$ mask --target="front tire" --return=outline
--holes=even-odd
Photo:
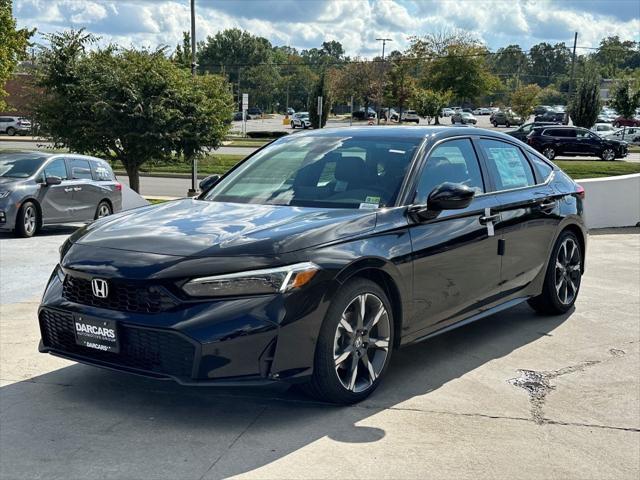
[[[539,313],[546,315],[557,315],[565,313],[573,306],[577,298],[581,282],[583,254],[580,244],[575,234],[569,231],[564,231],[557,240],[551,255],[547,268],[542,293],[528,300],[531,307]]]
[[[554,148],[552,147],[545,147],[543,150],[542,154],[547,158],[552,161],[556,156],[556,152]]]
[[[18,211],[15,228],[15,232],[17,236],[25,238],[33,237],[38,231],[40,224],[40,214],[35,204],[30,201],[25,201]]]
[[[9,136],[13,136],[17,133],[16,132],[15,128],[11,127],[8,127],[6,131],[7,135]]]
[[[393,317],[391,305],[384,291],[374,282],[364,279],[356,279],[341,288],[332,302],[324,320],[316,346],[314,365],[314,373],[309,383],[301,386],[304,392],[321,400],[341,404],[353,404],[366,398],[377,388],[390,360],[394,338],[393,331]]]

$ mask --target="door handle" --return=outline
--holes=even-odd
[[[68,193],[69,192],[73,191],[73,188],[69,187],[67,188],[65,188],[64,191]]]
[[[490,222],[494,222],[500,218],[500,214],[494,214],[490,215],[486,215],[482,216],[479,218],[479,222],[484,225]]]
[[[556,201],[550,200],[543,200],[538,203],[538,208],[543,211],[548,212],[553,210],[556,206]]]

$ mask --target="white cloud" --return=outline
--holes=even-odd
[[[640,40],[640,11],[635,15],[629,10],[621,17],[614,12],[607,16],[606,0],[585,0],[581,2],[568,2],[557,0],[324,0],[225,1],[197,0],[197,36],[199,40],[226,28],[238,27],[267,38],[276,45],[288,44],[300,49],[318,47],[326,40],[340,40],[349,56],[370,56],[379,54],[380,46],[375,39],[381,35],[393,39],[389,49],[402,50],[408,46],[408,36],[421,35],[446,28],[467,30],[485,42],[492,50],[516,42],[525,49],[542,41],[571,41],[574,31],[580,31],[579,45],[597,46],[602,37],[618,34],[623,39]],[[114,42],[127,46],[147,46],[168,45],[173,48],[182,38],[182,31],[190,29],[190,15],[188,1],[182,0],[15,0],[14,12],[20,24],[46,33],[64,29],[84,27],[102,37],[104,43]]]

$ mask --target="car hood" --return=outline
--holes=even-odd
[[[8,177],[0,177],[0,187],[4,187],[15,186],[19,185],[20,183],[24,181],[24,179],[19,179]]]
[[[362,234],[375,228],[376,212],[354,209],[326,209],[265,205],[213,202],[191,199],[185,199],[134,210],[102,219],[79,230],[71,237],[71,241],[82,245],[104,247],[139,252],[183,256],[216,256],[275,255],[302,249]]]

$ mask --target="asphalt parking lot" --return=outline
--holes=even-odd
[[[283,385],[260,389],[190,388],[85,366],[36,352],[39,335],[36,312],[43,286],[57,260],[57,248],[73,229],[62,227],[27,241],[0,234],[0,479],[108,479],[313,478],[373,478],[636,479],[640,471],[640,229],[601,231],[591,236],[582,291],[574,310],[562,317],[538,317],[525,305],[395,353],[386,381],[367,401],[352,407],[338,407],[315,403]]]

